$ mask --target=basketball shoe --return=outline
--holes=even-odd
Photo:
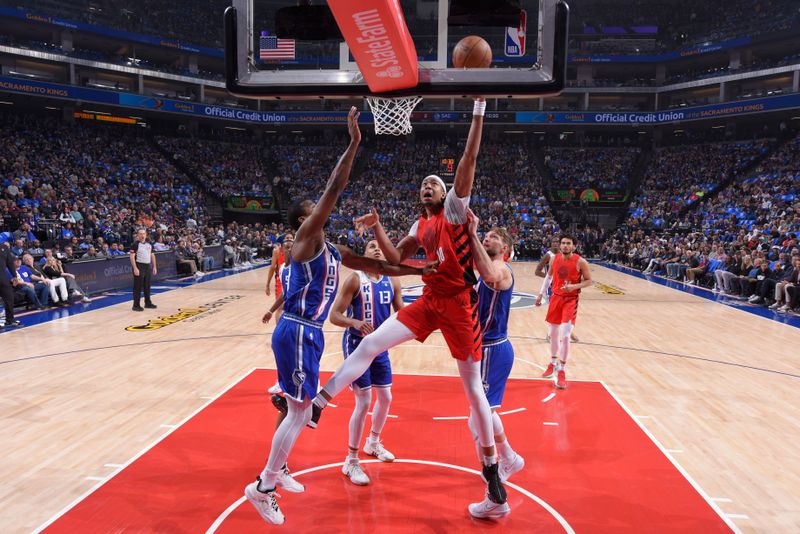
[[[342,473],[350,479],[353,484],[361,486],[365,486],[370,483],[370,479],[363,470],[358,459],[352,459],[348,457],[345,462],[342,468]]]
[[[557,376],[556,384],[555,384],[558,389],[566,389],[567,387],[567,383],[565,373],[563,369],[558,371]]]
[[[524,468],[525,464],[524,458],[520,455],[516,454],[513,460],[509,462],[500,462],[499,473],[501,482],[505,483],[511,476]]]
[[[499,503],[492,501],[488,493],[487,494],[483,501],[479,503],[473,503],[468,506],[469,513],[474,517],[484,519],[493,519],[502,517],[510,513],[510,508],[507,502]]]
[[[304,485],[296,481],[291,475],[288,468],[288,465],[284,465],[281,471],[280,471],[276,480],[276,484],[280,486],[286,491],[294,493],[301,493],[305,491]]]
[[[385,448],[380,440],[367,439],[363,449],[365,454],[376,457],[378,459],[382,462],[392,462],[395,460],[395,456]]]
[[[267,523],[279,525],[284,523],[285,517],[281,511],[276,500],[279,495],[274,489],[270,491],[262,492],[258,488],[261,479],[259,477],[256,481],[246,486],[244,493],[248,501],[255,507],[259,514]]]
[[[541,376],[543,377],[541,378],[549,378],[551,379],[555,377],[556,371],[554,363],[550,363],[547,368]]]

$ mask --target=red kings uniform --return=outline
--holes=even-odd
[[[562,288],[566,284],[577,284],[581,282],[582,275],[578,265],[581,256],[573,253],[569,260],[565,259],[562,253],[557,253],[552,260],[549,272],[552,276],[552,295],[546,318],[547,323],[557,325],[570,322],[574,325],[576,320],[579,296],[580,290],[566,291]]]
[[[465,360],[470,357],[474,360],[481,360],[481,336],[477,309],[478,297],[473,287],[477,282],[472,267],[472,258],[466,221],[469,198],[459,199],[452,188],[445,198],[444,209],[429,218],[424,215],[413,225],[409,233],[425,251],[428,261],[439,261],[437,272],[423,277],[424,287],[422,297],[399,311],[397,316],[398,320],[411,330],[421,343],[436,329],[441,331],[454,358]]]

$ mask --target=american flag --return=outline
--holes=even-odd
[[[295,40],[291,39],[281,39],[274,36],[266,36],[262,35],[260,38],[260,44],[259,57],[263,60],[291,60],[295,59]]]

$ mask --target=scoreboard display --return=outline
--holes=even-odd
[[[455,175],[456,165],[457,163],[455,159],[451,157],[447,157],[440,160],[439,172],[438,175],[444,179],[453,179]]]

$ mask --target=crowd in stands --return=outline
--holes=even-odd
[[[774,141],[770,139],[758,139],[760,140],[686,145],[657,149],[646,171],[639,193],[631,204],[629,225],[636,227],[656,227],[661,228],[675,224],[674,219],[681,210],[689,204],[697,201],[711,191],[718,185],[742,170],[770,148]]]
[[[603,190],[622,190],[627,189],[628,181],[633,166],[640,152],[638,148],[617,149],[613,148],[553,148],[547,147],[544,152],[545,162],[553,176],[555,181],[553,185],[559,188],[585,188],[590,187]]]
[[[741,36],[757,37],[791,31],[800,23],[800,13],[794,0],[730,0],[723,5],[715,2],[698,2],[690,0],[665,0],[657,3],[646,0],[605,0],[601,2],[577,0],[570,3],[571,15],[570,48],[575,49],[593,49],[599,52],[612,54],[627,49],[627,39],[587,39],[588,28],[593,28],[598,38],[604,37],[601,27],[616,27],[657,26],[659,32],[653,37],[657,51],[669,51],[710,42],[718,42]],[[641,45],[639,53],[653,53],[652,49]],[[648,36],[639,34],[627,36],[643,39]],[[606,48],[598,51],[598,43]]]
[[[606,243],[604,254],[607,259],[654,274],[696,285],[704,285],[718,292],[781,312],[800,311],[800,177],[800,135],[780,145],[755,169],[740,176],[729,186],[674,220],[670,231],[651,231],[634,218],[616,232]]]

